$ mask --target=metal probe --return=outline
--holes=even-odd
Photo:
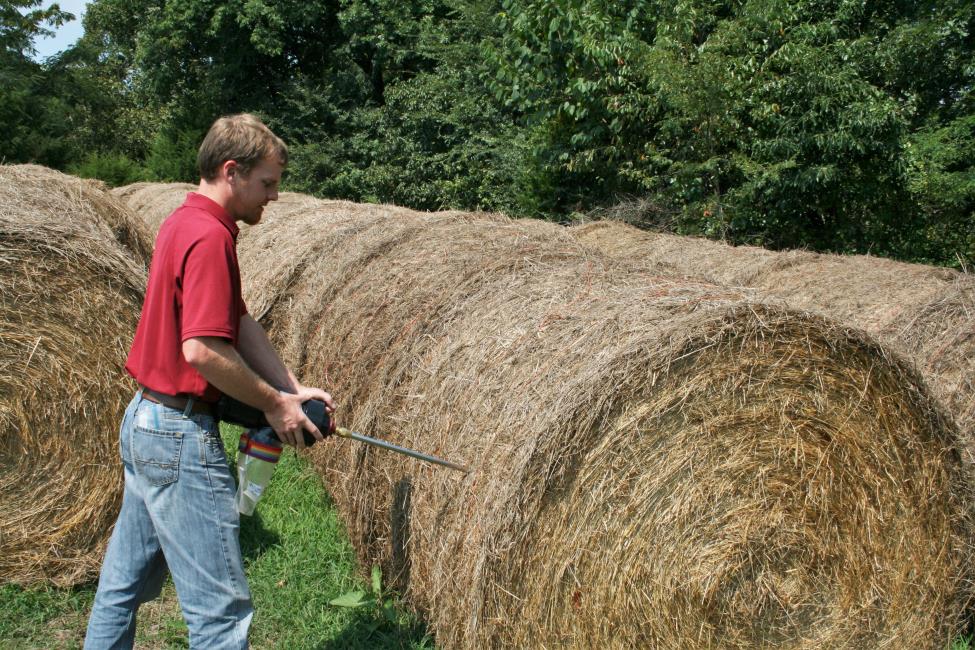
[[[408,448],[353,432],[341,427],[337,427],[334,433],[338,436],[355,440],[391,451],[412,457],[421,460],[457,470],[465,473],[469,473],[469,468],[437,457],[419,452]]]

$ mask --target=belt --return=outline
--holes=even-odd
[[[147,400],[178,410],[185,412],[188,403],[192,401],[190,412],[195,414],[210,415],[214,415],[213,405],[207,402],[199,401],[195,398],[190,398],[165,394],[153,390],[145,387],[141,387],[142,395]]]

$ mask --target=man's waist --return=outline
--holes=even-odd
[[[154,390],[140,385],[143,397],[148,400],[177,410],[186,411],[189,404],[189,413],[214,416],[215,412],[214,404],[193,396],[177,395],[172,395]]]

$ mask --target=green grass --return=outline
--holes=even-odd
[[[253,517],[242,517],[241,544],[256,613],[251,629],[251,646],[256,649],[425,649],[435,647],[420,621],[401,609],[393,622],[373,608],[348,609],[331,606],[327,601],[353,589],[368,590],[367,580],[360,574],[351,545],[321,481],[305,460],[286,450]],[[95,587],[89,583],[72,589],[30,588],[0,584],[0,650],[64,649],[81,648]],[[187,648],[187,634],[171,580],[158,600],[143,605],[139,611],[136,648],[152,649]],[[240,429],[228,426],[222,431],[229,458],[234,458]]]

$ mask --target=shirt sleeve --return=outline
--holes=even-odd
[[[182,265],[181,281],[182,311],[181,341],[197,336],[217,336],[235,342],[239,326],[240,310],[243,306],[239,289],[239,275],[235,272],[236,266],[232,238],[210,233],[195,242],[188,249]]]

